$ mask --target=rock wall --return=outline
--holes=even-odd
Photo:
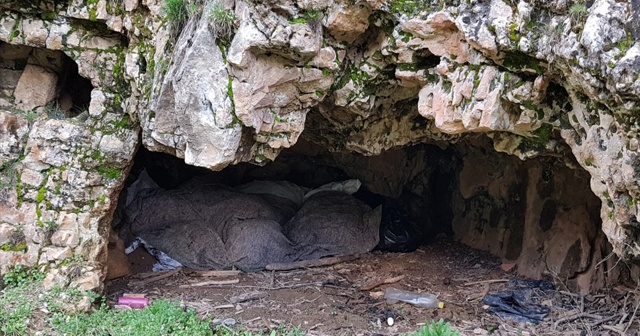
[[[351,1],[216,1],[194,1],[184,8],[190,18],[182,23],[170,19],[158,0],[25,1],[11,0],[0,3],[0,160],[2,183],[0,210],[0,269],[16,263],[49,265],[48,283],[71,283],[88,289],[101,287],[108,228],[116,197],[138,145],[184,158],[187,163],[217,170],[242,161],[262,164],[274,159],[283,148],[291,147],[302,136],[333,151],[372,155],[410,144],[458,141],[470,133],[488,133],[495,149],[524,159],[539,156],[560,157],[571,168],[578,164],[590,174],[591,189],[601,201],[602,229],[616,254],[626,260],[640,260],[640,245],[637,119],[640,57],[638,10],[633,1],[596,0],[592,2],[502,1],[429,2],[365,0]],[[60,82],[70,70],[55,68],[56,50],[76,61],[79,76],[89,80],[92,87],[88,108],[71,108]],[[64,108],[62,115],[51,112],[52,103]],[[213,13],[228,10],[222,18]]]

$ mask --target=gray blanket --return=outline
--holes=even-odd
[[[377,246],[380,213],[350,195],[333,191],[317,193],[305,200],[301,207],[289,198],[266,194],[247,194],[222,185],[210,184],[198,179],[187,182],[178,189],[164,190],[153,183],[145,172],[127,191],[127,203],[124,217],[126,229],[185,266],[196,269],[222,269],[234,267],[246,271],[262,270],[269,263],[282,263],[319,258],[324,256],[367,252]]]

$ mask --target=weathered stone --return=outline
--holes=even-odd
[[[28,46],[20,45],[13,45],[4,43],[0,43],[0,59],[5,60],[12,60],[27,59],[32,50],[32,48]]]
[[[0,93],[4,93],[9,96],[13,96],[13,92],[17,85],[21,75],[23,71],[17,70],[0,69]]]
[[[19,158],[24,141],[28,131],[28,121],[23,116],[11,114],[0,110],[0,166]]]
[[[30,110],[36,107],[45,105],[55,98],[56,94],[58,77],[55,73],[49,71],[42,67],[29,64],[25,68],[15,89],[14,94],[16,102],[16,106],[25,110]]]
[[[0,224],[0,246],[10,242],[12,239],[14,231],[13,227],[7,224]]]
[[[232,102],[229,93],[229,83],[231,79],[228,73],[221,53],[209,31],[207,17],[198,22],[193,21],[185,29],[177,42],[174,64],[168,71],[158,95],[154,97],[154,103],[151,108],[156,117],[146,125],[147,131],[143,140],[149,147],[159,150],[166,148],[180,157],[184,157],[188,164],[215,169],[222,169],[234,160],[236,152],[240,144],[240,126],[234,118]],[[194,49],[186,48],[193,43]]]
[[[367,2],[359,1],[354,4],[347,2],[335,2],[328,11],[328,16],[326,20],[326,26],[329,31],[329,33],[339,41],[344,41],[348,43],[354,42],[361,34],[365,32],[369,25],[369,17],[373,10]]]

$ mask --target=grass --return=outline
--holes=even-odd
[[[579,21],[585,17],[587,16],[588,12],[586,7],[585,4],[581,3],[575,3],[569,7],[569,13],[573,20]]]
[[[163,9],[166,16],[169,21],[176,27],[182,26],[189,16],[189,12],[187,6],[187,2],[184,0],[165,0]]]
[[[147,309],[116,311],[109,308],[94,292],[65,288],[55,288],[46,292],[42,285],[45,273],[39,270],[18,265],[10,269],[0,282],[0,328],[0,335],[5,336],[32,335],[30,334],[77,336],[84,335],[109,335],[114,336],[137,335],[165,335],[188,336],[199,335],[234,336],[302,336],[306,334],[297,327],[291,328],[281,326],[276,329],[257,333],[245,329],[241,327],[211,326],[211,320],[198,318],[194,310],[182,308],[179,303],[163,299],[155,300]],[[416,331],[404,336],[461,336],[458,332],[451,329],[448,323],[441,320],[427,325]],[[74,313],[75,308],[81,301],[102,302],[89,313]]]
[[[45,273],[35,269],[17,265],[10,269],[1,281],[0,302],[0,335],[5,336],[29,335],[33,334],[74,336],[87,335],[109,335],[113,336],[138,335],[173,335],[177,336],[210,335],[230,336],[235,335],[249,336],[254,335],[283,336],[300,336],[305,334],[297,328],[289,329],[282,327],[264,334],[251,332],[240,328],[219,327],[212,329],[210,319],[203,320],[197,317],[194,310],[181,308],[180,303],[162,299],[154,301],[147,309],[137,310],[114,311],[103,302],[89,314],[72,312],[78,303],[88,298],[93,303],[100,297],[89,291],[83,292],[75,289],[65,288],[55,288],[46,292],[42,285]]]
[[[406,334],[403,336],[462,336],[458,331],[452,330],[449,323],[444,323],[443,319],[441,319],[437,322],[433,321],[429,324],[422,327],[417,331]]]
[[[61,109],[58,103],[56,102],[51,102],[45,106],[45,111],[47,115],[50,119],[62,120],[67,118],[67,115],[65,111]]]
[[[236,28],[235,25],[235,13],[231,10],[227,10],[224,6],[221,0],[214,0],[213,4],[210,11],[209,16],[210,23],[214,34],[217,38],[230,41],[235,33]]]

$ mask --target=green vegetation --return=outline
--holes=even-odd
[[[462,336],[458,331],[452,330],[449,323],[444,323],[443,319],[440,319],[439,322],[432,321],[431,323],[424,326],[417,331],[410,333],[404,335],[406,336]]]
[[[542,74],[545,69],[541,63],[541,61],[535,58],[525,54],[521,52],[506,52],[504,57],[502,66],[506,68],[511,71],[518,72],[520,71],[533,73],[538,74]]]
[[[235,22],[235,14],[233,10],[227,10],[224,5],[220,0],[215,0],[212,6],[209,14],[209,18],[213,31],[217,38],[224,40],[231,41],[236,29]]]
[[[0,246],[0,250],[4,251],[19,252],[24,252],[28,249],[22,227],[18,226],[18,227],[14,228],[10,238],[8,242]],[[10,271],[8,274],[12,274]]]
[[[15,160],[11,161],[8,161],[1,165],[0,166],[0,189],[12,186],[16,182],[17,178],[18,170],[17,172],[16,166],[19,160]]]
[[[58,102],[51,102],[45,106],[45,111],[47,115],[50,119],[62,120],[67,118],[66,112],[60,108]]]
[[[586,17],[588,13],[587,9],[584,3],[580,2],[579,2],[570,6],[569,11],[569,13],[572,19],[576,21],[580,21]]]
[[[203,321],[196,317],[195,313],[192,309],[185,310],[181,308],[178,303],[165,300],[158,300],[146,309],[137,311],[131,310],[116,312],[110,309],[104,304],[97,310],[90,314],[71,316],[61,313],[55,314],[52,319],[53,329],[67,335],[183,335],[187,336],[196,335],[214,335],[207,321]]]
[[[189,13],[186,0],[165,0],[163,9],[165,14],[167,18],[175,27],[179,27],[183,25],[186,21],[189,15]]]
[[[116,168],[102,166],[97,168],[97,170],[104,178],[109,179],[118,179],[121,175],[121,170]]]
[[[534,137],[526,138],[522,138],[517,148],[524,152],[533,151],[531,150],[541,151],[545,149],[552,136],[553,126],[550,124],[543,124],[542,126],[533,132]]]
[[[411,0],[395,0],[390,2],[389,6],[389,12],[396,14],[405,14],[409,15],[429,8],[430,1]]]

